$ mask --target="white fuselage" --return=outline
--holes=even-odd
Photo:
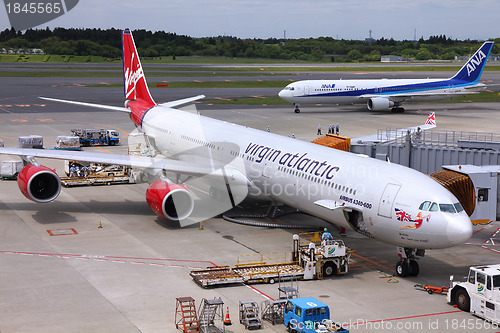
[[[445,248],[464,242],[472,235],[471,222],[465,212],[446,213],[441,211],[422,211],[418,208],[424,201],[452,205],[459,202],[453,195],[429,177],[406,167],[356,155],[306,142],[173,109],[157,106],[147,112],[143,119],[142,130],[153,139],[158,149],[167,157],[185,160],[202,161],[213,164],[225,164],[237,159],[252,188],[256,188],[271,199],[281,202],[340,226],[355,229],[382,241],[399,246],[418,248]],[[343,207],[335,209],[316,204],[325,199],[328,205],[339,205]],[[406,213],[402,219],[398,211]],[[426,217],[418,222],[419,215]],[[200,154],[201,146],[205,152]]]
[[[460,83],[455,84],[451,80],[435,79],[380,79],[378,80],[312,80],[298,81],[290,84],[284,89],[279,92],[279,97],[296,104],[349,104],[366,103],[369,98],[379,97],[383,98],[386,97],[398,103],[406,101],[430,101],[448,99],[468,93],[475,90],[480,90],[484,89],[484,84],[478,83],[473,85]]]

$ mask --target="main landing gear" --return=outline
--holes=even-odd
[[[402,107],[398,106],[397,107],[393,107],[391,110],[392,112],[397,113],[402,113],[406,110]]]
[[[401,258],[396,265],[396,272],[398,276],[402,277],[413,276],[417,276],[419,273],[419,267],[418,263],[415,259],[418,257],[423,257],[425,254],[425,250],[421,249],[417,249],[398,247],[398,254]]]
[[[294,103],[295,108],[294,111],[296,113],[300,113],[299,104],[296,104]]]

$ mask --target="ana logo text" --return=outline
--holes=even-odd
[[[335,88],[335,84],[322,84],[321,89],[331,89]]]
[[[486,58],[486,55],[480,50],[473,56],[467,64],[467,68],[468,76],[470,76],[470,74],[476,70],[477,66],[478,66],[481,64],[482,60]]]

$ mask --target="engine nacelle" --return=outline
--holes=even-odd
[[[42,166],[28,165],[21,170],[18,176],[17,180],[19,188],[25,197],[33,201],[40,203],[44,203],[52,201],[58,197],[61,189],[61,182],[59,176],[52,170],[46,167]]]
[[[148,204],[157,215],[166,219],[175,221],[182,220],[190,216],[194,207],[194,201],[190,192],[181,185],[168,183],[161,180],[159,180],[152,183],[148,188],[146,192],[146,199]]]
[[[377,97],[375,98],[370,98],[367,103],[367,106],[369,110],[374,111],[379,111],[386,110],[393,107],[395,103],[386,98],[382,97]]]

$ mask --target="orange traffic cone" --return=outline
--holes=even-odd
[[[232,325],[229,315],[229,309],[227,306],[226,317],[225,315],[224,325],[228,326],[231,325]]]

